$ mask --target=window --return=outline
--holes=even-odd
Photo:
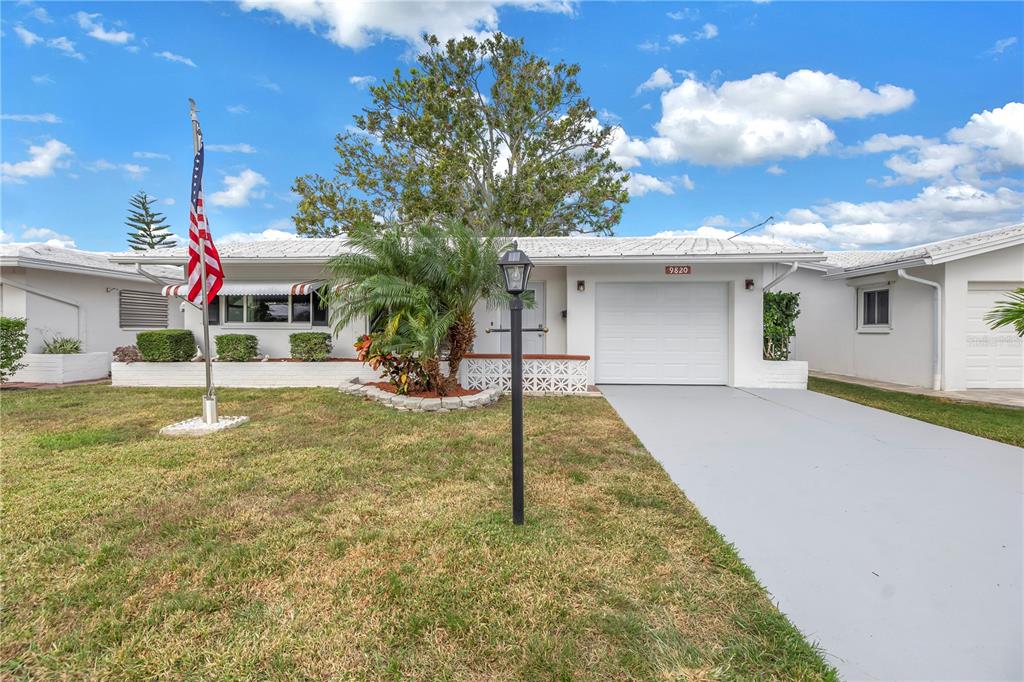
[[[245,296],[225,296],[225,320],[229,323],[240,323],[244,321]]]
[[[292,296],[292,322],[309,322],[311,317],[311,296]]]
[[[318,293],[314,292],[311,296],[313,301],[312,322],[312,326],[328,326],[328,304]]]
[[[289,307],[290,297],[286,294],[281,295],[255,296],[248,296],[247,316],[246,321],[256,323],[287,323],[289,319]]]
[[[119,290],[119,325],[121,329],[142,328],[166,328],[168,324],[168,299],[160,293],[128,290]]]
[[[215,296],[208,306],[208,320],[210,325],[219,325],[220,321],[221,305],[219,296]]]
[[[890,291],[887,287],[881,289],[861,290],[861,303],[860,326],[864,328],[890,328]]]

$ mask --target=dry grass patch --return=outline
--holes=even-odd
[[[509,520],[508,406],[442,415],[397,413],[329,390],[222,391],[222,413],[252,416],[249,425],[198,441],[159,438],[158,427],[191,416],[198,404],[196,391],[83,386],[52,391],[4,393],[2,406],[4,463],[2,673],[14,677],[289,679],[294,677],[381,679],[833,679],[834,673],[773,605],[736,554],[698,513],[603,400],[530,398],[526,402],[527,526],[514,529]]]

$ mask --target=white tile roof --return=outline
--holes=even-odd
[[[1000,248],[1004,248],[1024,243],[1024,223],[1004,227],[899,250],[881,251],[848,251],[826,252],[825,265],[841,271],[833,274],[841,275],[862,270],[891,266],[897,268],[904,264],[913,263],[940,263]]]
[[[57,247],[44,244],[9,244],[0,246],[0,263],[6,266],[33,267],[73,271],[79,271],[84,274],[111,275],[141,279],[146,279],[137,273],[134,265],[118,264],[111,262],[109,253],[87,251]],[[146,269],[152,274],[177,281],[183,278],[182,270],[177,267],[167,267],[155,266]]]
[[[802,259],[821,259],[824,254],[811,248],[771,242],[698,238],[614,237],[530,237],[518,239],[519,246],[532,258],[539,261],[577,260],[656,259],[676,258],[725,259],[743,257],[765,260],[785,260],[791,257]],[[348,250],[346,240],[341,237],[331,238],[301,238],[224,244],[217,246],[222,260],[290,260],[325,261]],[[133,252],[111,256],[119,262],[185,262],[187,255],[184,247],[153,252]]]

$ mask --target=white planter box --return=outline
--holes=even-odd
[[[807,389],[808,365],[807,361],[772,361],[762,360],[759,382],[754,386],[745,386],[751,388],[772,388]]]
[[[106,378],[110,372],[111,356],[110,352],[90,352],[75,354],[26,354],[22,361],[26,366],[13,375],[9,381],[17,382],[61,384],[79,381],[97,380]]]
[[[329,362],[213,362],[213,380],[216,387],[261,388],[304,387],[336,387],[357,377],[362,382],[379,381],[379,374],[361,361]],[[177,387],[205,387],[205,364],[201,362],[146,362],[124,363],[114,362],[111,366],[112,385],[116,386]]]

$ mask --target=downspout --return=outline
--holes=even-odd
[[[767,284],[763,286],[763,291],[767,291],[787,278],[797,270],[799,266],[799,262],[793,262],[788,270]]]
[[[933,355],[933,390],[942,391],[942,372],[941,367],[942,345],[942,329],[941,308],[942,288],[939,283],[909,275],[903,268],[897,270],[897,277],[934,288],[934,332]]]

